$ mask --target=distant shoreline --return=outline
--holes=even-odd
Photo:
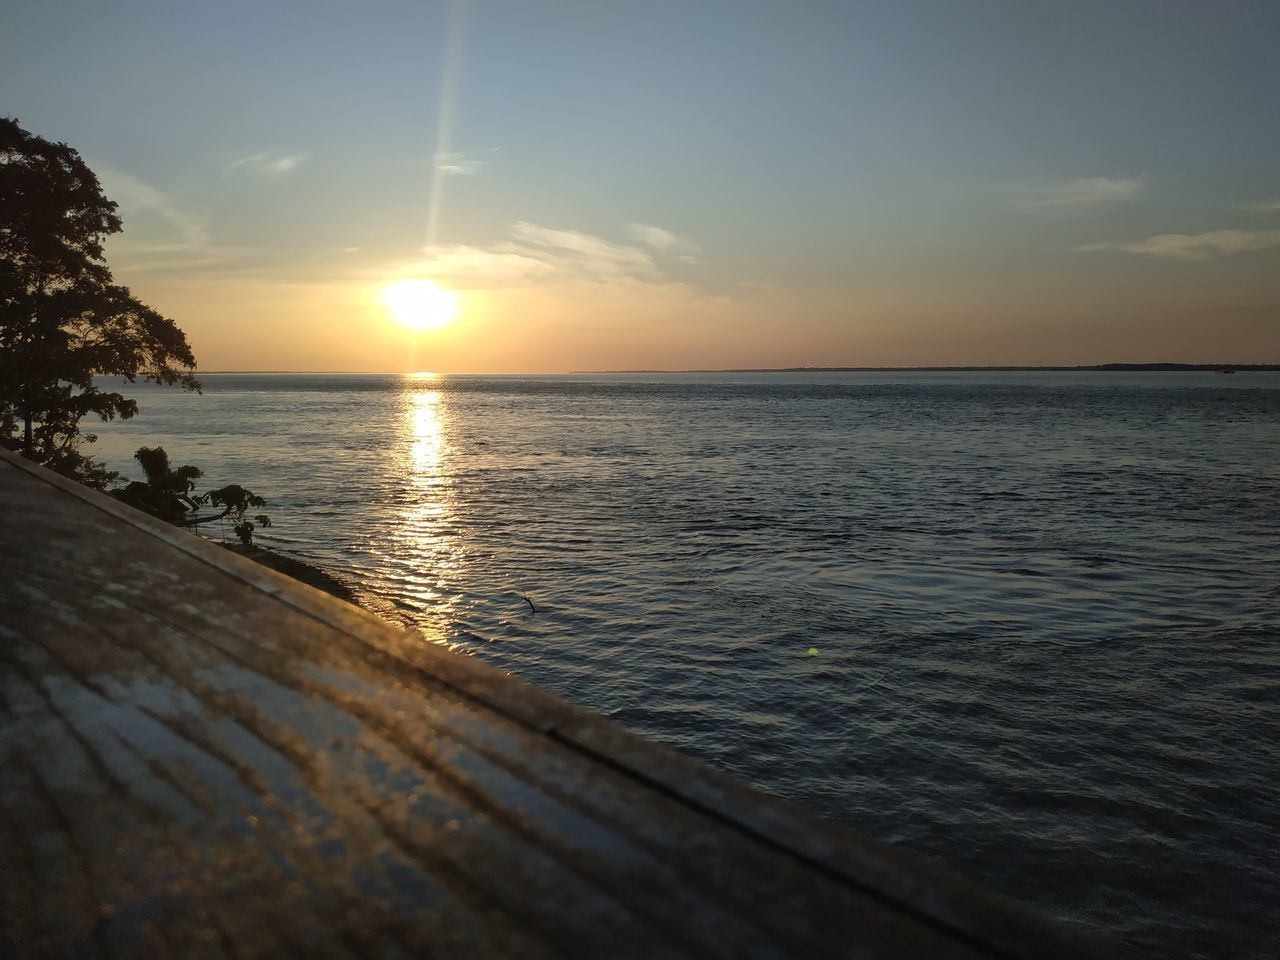
[[[1215,372],[1222,371],[1243,372],[1280,372],[1280,363],[1210,363],[1194,364],[1159,362],[1155,363],[1114,363],[1069,366],[1057,365],[883,366],[809,366],[754,368],[705,368],[673,369],[651,368],[588,370],[574,370],[549,373],[516,372],[512,373],[442,373],[441,376],[545,376],[623,374],[675,374],[877,372]],[[212,370],[199,371],[197,375],[348,375],[397,376],[410,375],[404,371]]]
[[[1280,364],[1190,364],[1168,363],[1110,363],[1106,364],[1069,366],[1004,366],[1000,365],[978,366],[846,366],[755,368],[690,369],[684,370],[644,369],[570,371],[571,374],[606,373],[615,374],[680,373],[792,373],[815,372],[1159,372],[1280,371]]]

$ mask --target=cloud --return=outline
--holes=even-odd
[[[443,174],[451,176],[471,176],[479,173],[481,169],[497,151],[496,147],[473,151],[461,151],[439,154],[435,157],[436,169]]]
[[[628,225],[628,231],[635,240],[661,253],[673,255],[688,262],[695,262],[700,249],[697,244],[690,240],[663,228],[651,224],[633,223]]]
[[[509,244],[499,244],[489,248],[465,245],[434,246],[423,249],[424,259],[411,267],[410,271],[428,274],[433,278],[466,287],[502,287],[551,276],[556,272],[556,267]]]
[[[130,252],[149,253],[201,250],[208,246],[208,218],[184,209],[168,195],[140,179],[103,163],[95,162],[95,166],[105,195],[119,204],[121,218],[125,225],[125,239]],[[149,239],[139,242],[136,238],[139,233],[149,235]]]
[[[211,235],[209,216],[189,209],[179,200],[137,177],[95,160],[91,166],[97,171],[105,195],[118,203],[123,226],[123,232],[108,239],[109,261],[114,272],[125,274],[198,269],[248,269],[262,264],[263,251],[254,247],[215,243]]]
[[[1019,188],[1019,201],[1023,206],[1043,208],[1058,208],[1092,206],[1135,199],[1145,189],[1144,177],[1126,178],[1093,177],[1075,179],[1059,183]]]
[[[226,170],[230,173],[238,170],[245,171],[258,175],[275,176],[286,176],[294,172],[309,156],[305,153],[289,154],[276,150],[270,150],[237,159],[226,166]]]
[[[649,273],[655,268],[649,253],[636,247],[614,243],[597,236],[577,231],[553,229],[521,221],[512,226],[510,234],[517,244],[544,251],[543,259],[573,262],[576,267],[600,275],[614,275],[626,273]]]
[[[1195,234],[1163,234],[1132,242],[1109,242],[1090,244],[1077,248],[1082,251],[1111,251],[1186,260],[1206,260],[1280,245],[1280,230],[1251,231],[1239,230],[1219,230]]]
[[[1254,205],[1254,209],[1267,212],[1280,212],[1280,198],[1259,203]]]
[[[536,287],[601,296],[633,294],[639,296],[660,295],[669,301],[697,299],[701,295],[688,283],[674,279],[655,263],[651,250],[577,230],[554,228],[519,220],[509,228],[505,237],[489,245],[437,245],[424,248],[421,260],[400,266],[400,274],[429,276],[445,284],[468,289],[526,289]]]

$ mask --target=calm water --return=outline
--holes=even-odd
[[[421,630],[855,829],[938,860],[1066,921],[1105,928],[1145,956],[1274,957],[1280,915],[1280,374],[875,374],[437,379],[372,376],[208,375],[203,397],[144,388],[137,420],[103,429],[97,452],[128,473],[135,446],[158,442],[216,483],[236,480],[267,497],[275,525],[262,540],[342,569]]]

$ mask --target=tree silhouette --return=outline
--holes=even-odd
[[[125,487],[111,491],[112,496],[176,525],[187,525],[186,520],[199,506],[193,492],[195,480],[202,476],[202,470],[189,464],[171,471],[167,452],[161,447],[149,448],[144,446],[135,451],[135,458],[143,468],[145,481],[128,483]]]
[[[176,525],[194,526],[227,518],[233,521],[233,531],[245,546],[251,546],[255,522],[264,527],[272,525],[266,514],[256,514],[251,519],[245,515],[250,508],[265,506],[265,500],[237,484],[232,484],[197,495],[194,491],[195,481],[203,475],[199,468],[189,465],[171,469],[168,454],[162,447],[149,448],[144,446],[135,451],[135,458],[143,468],[146,481],[134,481],[110,493],[118,499]],[[205,505],[223,508],[219,513],[201,515],[199,511]]]
[[[137,401],[95,385],[95,376],[117,376],[134,383],[138,378],[198,391],[194,357],[185,336],[175,322],[136,299],[126,287],[115,284],[104,257],[103,241],[122,227],[115,203],[104,197],[98,179],[73,148],[27,133],[14,119],[0,118],[0,443],[43,465],[102,489],[119,477],[81,452],[81,446],[97,438],[80,430],[81,419],[92,414],[104,421],[136,415]],[[135,454],[147,479],[110,492],[119,499],[179,526],[194,526],[229,517],[241,542],[250,545],[255,525],[270,526],[266,515],[247,516],[248,509],[265,505],[263,499],[235,483],[197,495],[193,484],[203,473],[192,465],[171,469],[165,449],[141,447]],[[201,515],[203,506],[221,507],[221,512]]]
[[[137,411],[136,401],[95,386],[95,376],[117,376],[133,383],[137,378],[199,391],[194,375],[195,361],[185,335],[173,321],[137,300],[126,287],[115,284],[104,259],[103,240],[122,229],[115,204],[104,196],[97,178],[73,148],[29,134],[13,119],[0,117],[0,444],[69,476],[101,488],[116,476],[80,452],[81,445],[97,438],[80,430],[80,421],[89,414],[105,420],[132,417]]]

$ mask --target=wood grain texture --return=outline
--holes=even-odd
[[[15,458],[0,453],[0,953],[16,957],[978,957],[1072,957],[1087,953],[1056,928],[945,873],[821,822],[538,690]]]

